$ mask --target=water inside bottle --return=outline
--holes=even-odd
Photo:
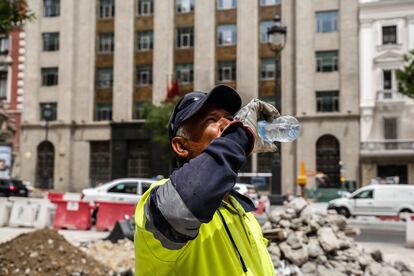
[[[276,123],[268,124],[266,127],[267,136],[267,140],[273,141],[286,142],[291,142],[295,140],[298,136],[300,131],[300,125],[298,124],[292,124],[284,122],[282,123]]]
[[[271,142],[276,142],[274,141],[283,142],[291,142],[295,140],[299,136],[300,130],[300,125],[296,118],[289,115],[285,115],[287,116],[282,116],[277,118],[271,122],[261,121],[258,122],[258,133],[260,137],[266,141]]]

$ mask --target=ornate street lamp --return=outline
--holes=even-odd
[[[271,50],[275,53],[275,96],[276,106],[281,113],[281,94],[278,90],[278,84],[277,86],[279,72],[277,72],[278,66],[277,66],[280,59],[280,54],[284,47],[286,43],[287,27],[283,26],[278,15],[273,18],[274,25],[268,28],[267,34],[268,40],[268,45]]]
[[[275,24],[268,28],[267,34],[268,40],[268,46],[275,54],[275,105],[278,109],[281,114],[282,110],[281,88],[279,92],[278,85],[278,77],[281,75],[278,71],[278,64],[280,61],[280,55],[286,43],[287,27],[282,25],[281,21],[279,16],[275,16],[273,20]],[[282,190],[281,167],[281,147],[280,143],[277,143],[278,150],[275,155],[274,162],[272,165],[272,183],[271,192],[273,199],[273,204],[283,204]]]
[[[49,122],[53,119],[53,110],[52,105],[47,103],[47,104],[44,105],[42,111],[42,116],[45,121],[45,141],[49,141],[48,140]]]

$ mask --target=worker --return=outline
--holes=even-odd
[[[169,178],[153,183],[140,200],[135,210],[135,239],[136,275],[198,275],[274,275],[275,271],[267,247],[267,240],[263,237],[261,229],[252,212],[256,209],[251,200],[232,189],[235,184],[238,171],[251,153],[276,151],[276,145],[263,141],[257,134],[257,120],[262,117],[270,121],[279,115],[277,109],[270,104],[254,99],[241,110],[241,99],[238,93],[227,85],[217,85],[209,93],[199,92],[192,92],[185,95],[176,105],[168,123],[170,145],[177,158],[178,167]]]

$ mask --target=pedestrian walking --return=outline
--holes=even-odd
[[[135,211],[135,235],[136,275],[275,275],[274,268],[260,227],[252,213],[256,208],[251,200],[232,189],[235,184],[238,171],[251,153],[276,151],[276,145],[263,141],[257,134],[257,122],[259,118],[271,119],[279,116],[279,112],[271,105],[255,99],[241,109],[241,98],[236,91],[226,85],[218,85],[208,93],[194,92],[185,95],[177,104],[170,118],[169,125],[169,138],[172,149],[177,158],[178,168],[169,177],[153,184],[140,200]]]

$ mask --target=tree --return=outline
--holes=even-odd
[[[414,98],[414,50],[411,50],[409,53],[404,56],[405,65],[403,69],[399,70],[396,71],[396,75],[398,82],[398,84],[399,92],[411,98]]]
[[[143,114],[145,119],[146,119],[144,127],[147,131],[151,133],[151,142],[156,145],[165,153],[167,153],[159,157],[165,161],[170,161],[173,157],[173,153],[169,148],[170,146],[168,134],[168,123],[170,115],[179,99],[180,98],[176,97],[171,101],[164,101],[159,105],[155,105],[151,102],[145,102],[143,105]]]
[[[11,29],[22,26],[26,21],[32,21],[35,17],[34,13],[28,9],[27,4],[25,0],[0,0],[0,32],[5,34],[9,33]]]

